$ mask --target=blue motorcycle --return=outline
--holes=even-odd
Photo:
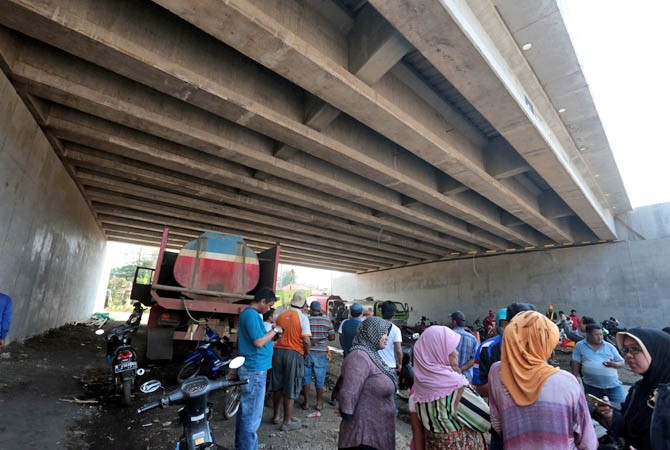
[[[185,359],[182,366],[177,375],[177,381],[180,383],[194,378],[202,373],[212,380],[221,377],[226,378],[229,371],[229,366],[232,359],[223,360],[212,346],[218,343],[224,347],[230,346],[227,338],[222,339],[216,332],[208,326],[206,326],[205,333],[206,339],[200,342],[194,352]],[[223,417],[228,420],[236,415],[239,409],[241,390],[239,386],[231,386],[223,390]]]

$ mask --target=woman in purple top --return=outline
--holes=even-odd
[[[391,370],[384,362],[377,351],[386,347],[391,323],[377,317],[370,317],[359,326],[350,351],[342,366],[342,382],[337,397],[342,419],[340,426],[338,445],[339,450],[350,449],[367,450],[371,449],[384,450],[395,450],[395,407],[393,395],[396,388],[395,379]]]
[[[503,437],[505,450],[597,450],[598,444],[584,394],[576,378],[571,374],[548,365],[547,361],[558,341],[559,333],[555,324],[541,314],[533,311],[528,311],[515,316],[504,330],[501,361],[492,366],[489,375],[490,391],[489,402],[492,427]]]

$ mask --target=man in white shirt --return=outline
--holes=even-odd
[[[398,375],[402,368],[402,337],[400,329],[395,324],[391,323],[391,329],[390,329],[386,348],[379,350],[378,352],[387,365],[394,371],[397,384]],[[382,318],[390,322],[397,310],[396,305],[391,301],[385,301],[381,306]],[[396,416],[397,414],[397,392],[394,396],[396,404]]]

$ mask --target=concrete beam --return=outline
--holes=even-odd
[[[374,84],[408,53],[413,48],[371,5],[366,4],[357,15],[355,24],[348,37],[349,61],[349,70],[367,84]]]
[[[519,245],[528,244],[524,236],[504,227],[492,217],[487,217],[436,192],[433,181],[417,161],[400,172],[389,163],[383,166],[384,156],[395,154],[382,145],[357,149],[341,145],[336,136],[319,135],[302,123],[302,95],[280,78],[258,70],[204,36],[176,23],[160,9],[144,10],[149,7],[143,4],[119,2],[104,4],[88,0],[79,0],[77,4],[43,3],[38,6],[12,3],[0,4],[0,21],[32,36],[43,39],[66,50],[175,97],[185,99],[199,107],[244,125],[300,149],[310,152],[383,185],[394,179],[394,188],[435,208],[465,220]],[[323,74],[328,82],[322,89],[315,86],[310,90],[316,95],[340,96],[347,93],[337,89],[330,89],[329,84],[337,80],[321,66],[316,77],[308,77],[319,83]],[[124,23],[118,30],[103,26],[89,18],[104,14],[116,17],[116,23]],[[444,121],[435,118],[431,109],[427,107],[417,123],[431,123],[440,130],[446,127]],[[420,129],[406,136],[422,148],[434,148],[433,144],[426,146],[418,142],[426,140]],[[373,120],[384,130],[387,124],[383,118],[390,110],[383,101],[385,113]],[[383,98],[368,89],[363,104],[367,104],[371,98]],[[319,33],[305,37],[316,39],[337,33]],[[461,146],[462,138],[450,138],[451,146]],[[323,44],[337,53],[343,46]],[[53,19],[60,16],[69,16],[67,24]],[[444,151],[440,150],[438,164],[444,165]],[[227,11],[217,5],[214,17]],[[463,142],[464,154],[470,155],[470,146]],[[330,53],[330,57],[341,60],[343,55]],[[354,94],[354,110],[360,109]],[[119,38],[124,40],[124,47],[117,46]],[[348,77],[354,76],[348,73],[345,87],[350,89]],[[273,6],[282,9],[291,2]],[[172,63],[177,53],[180,65]],[[397,129],[402,138],[406,130]],[[483,241],[474,244],[488,246]],[[371,150],[379,153],[370,157]],[[396,217],[407,216],[405,211]],[[356,112],[367,114],[367,109]]]
[[[98,214],[98,219],[104,226],[106,230],[122,231],[126,228],[131,229],[148,230],[161,233],[164,225],[170,225],[170,236],[177,235],[184,236],[191,240],[196,238],[206,231],[215,231],[223,233],[241,235],[249,245],[255,248],[265,249],[274,245],[276,241],[263,236],[258,237],[253,234],[247,234],[240,230],[218,227],[207,226],[187,221],[180,221],[188,227],[176,226],[168,216],[159,216],[164,218],[163,222],[159,222],[156,217],[147,217],[148,220],[138,220],[107,214]],[[376,259],[366,256],[362,258],[357,254],[336,249],[311,245],[292,240],[281,240],[282,249],[287,248],[291,249],[295,254],[306,255],[312,254],[321,257],[330,257],[335,261],[346,263],[348,262],[371,267],[389,267],[399,262],[382,258]]]
[[[530,171],[530,166],[503,138],[499,137],[491,141],[485,149],[485,165],[487,172],[495,178],[499,180],[512,177]]]
[[[491,244],[464,231],[466,223],[435,211],[430,216],[414,213],[401,205],[399,194],[371,183],[365,179],[306,155],[299,166],[295,161],[288,163],[271,156],[272,143],[265,138],[215,117],[174,99],[162,98],[154,92],[91,66],[82,61],[34,46],[26,46],[21,63],[15,67],[14,74],[28,84],[34,93],[48,99],[181,144],[191,146],[215,156],[237,161],[242,164],[289,179],[303,185],[375,208],[469,242],[487,247]],[[452,241],[445,243],[452,248],[462,248],[462,242]],[[522,235],[510,233],[517,241]],[[122,98],[118,94],[121,90],[126,93]],[[398,175],[407,180],[407,175]],[[50,71],[43,71],[46,65]]]
[[[306,36],[302,30],[294,26],[298,12],[285,8],[280,16],[274,8],[262,9],[247,0],[233,0],[223,5],[213,0],[203,0],[195,7],[176,0],[158,0],[159,4],[246,55],[313,93],[317,93],[324,100],[444,171],[506,210],[513,211],[529,224],[555,241],[569,238],[569,231],[548,220],[535,209],[488,174],[480,163],[469,158],[472,146],[459,132],[444,132],[444,120],[412,92],[401,92],[403,87],[392,83],[378,83],[373,87],[368,86],[344,68],[337,65],[338,53],[327,51],[337,47],[337,43],[321,41],[318,51],[313,43],[315,36]],[[407,101],[402,105],[398,103],[397,98],[413,99],[411,112],[406,109]],[[383,1],[372,3],[378,10],[383,11]],[[310,17],[309,21],[319,23],[319,17]],[[492,224],[485,223],[480,228],[488,229]],[[307,11],[299,11],[302,21]],[[474,223],[474,217],[469,222]]]
[[[380,13],[396,27],[492,124],[579,215],[590,228],[603,240],[617,237],[611,212],[598,202],[590,189],[568,159],[555,133],[545,124],[561,122],[554,120],[556,112],[547,97],[495,7],[487,0],[479,0],[468,2],[433,0],[426,1],[422,8],[415,8],[403,1],[370,0]],[[412,25],[417,23],[426,24],[420,28]],[[563,129],[558,133],[567,135]]]
[[[131,195],[141,198],[155,199],[154,202],[163,204],[159,206],[151,206],[142,202],[128,200],[126,204],[130,208],[133,204],[138,208],[144,207],[158,214],[166,214],[160,211],[171,211],[175,214],[181,213],[179,209],[167,206],[177,204],[202,212],[190,214],[181,217],[197,217],[200,222],[210,223],[222,220],[221,217],[225,217],[229,220],[240,220],[253,232],[273,237],[278,236],[296,240],[298,236],[305,235],[305,242],[318,236],[323,237],[339,242],[338,246],[354,244],[353,247],[360,247],[358,252],[402,260],[417,261],[431,258],[434,256],[413,250],[346,235],[294,222],[274,218],[272,226],[266,225],[270,216],[248,212],[241,212],[235,208],[214,204],[182,195],[147,187],[136,185],[115,180],[111,186],[105,186],[106,192],[102,193],[95,192],[91,189],[87,189],[87,194],[92,199],[100,201],[104,199],[109,200],[113,189],[121,195]],[[73,151],[68,153],[68,158],[77,162],[81,167],[86,167],[86,161],[94,158],[83,154]],[[85,178],[89,178],[82,175],[82,182],[90,184]],[[98,168],[101,161],[95,159],[94,163]],[[214,216],[206,220],[206,213]],[[320,245],[327,245],[319,239]],[[97,183],[102,182],[98,178]]]
[[[178,144],[167,141],[58,105],[53,105],[48,123],[49,134],[86,146],[100,149],[121,156],[163,167],[201,179],[213,180],[218,184],[235,186],[247,192],[274,199],[269,203],[254,201],[247,197],[235,195],[224,200],[252,208],[258,204],[259,210],[274,211],[278,204],[285,202],[323,213],[328,213],[328,217],[347,219],[371,226],[378,241],[389,242],[395,238],[388,233],[397,233],[400,237],[418,239],[406,246],[427,252],[439,254],[448,250],[443,239],[437,234],[394,218],[382,219],[373,216],[369,210],[334,197],[312,191],[294,184],[284,182],[272,177],[260,183],[250,178],[255,175],[249,169]],[[167,174],[162,182],[167,183],[173,178],[177,190],[186,186],[187,179]],[[354,228],[342,226],[341,230],[354,234],[361,234]],[[147,173],[147,177],[160,181],[163,175]],[[338,220],[326,221],[340,226]],[[223,199],[221,192],[217,197]]]

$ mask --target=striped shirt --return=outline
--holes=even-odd
[[[335,332],[332,323],[330,319],[322,315],[310,315],[309,320],[311,332],[311,352],[318,354],[327,354],[328,350],[327,345],[328,337],[332,336],[334,337]]]
[[[434,433],[444,434],[454,432],[460,430],[465,427],[475,430],[488,429],[489,425],[487,421],[483,420],[481,416],[476,414],[471,414],[467,407],[462,407],[465,405],[456,405],[456,400],[458,391],[455,391],[448,396],[426,403],[415,403],[413,393],[409,399],[409,413],[416,412],[424,428]]]

